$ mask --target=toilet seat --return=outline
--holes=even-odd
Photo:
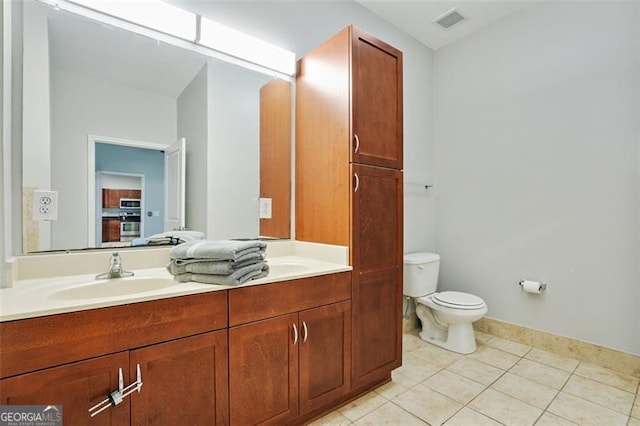
[[[435,304],[441,306],[455,309],[470,310],[475,310],[484,308],[486,306],[484,302],[480,297],[468,293],[453,291],[447,291],[439,293],[435,293],[428,297]]]

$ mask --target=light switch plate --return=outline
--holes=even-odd
[[[57,220],[58,212],[58,191],[51,191],[37,190],[33,192],[33,207],[32,212],[34,220],[41,220],[52,221]]]
[[[260,208],[259,217],[261,219],[271,219],[272,217],[272,199],[270,198],[260,198],[259,201]]]

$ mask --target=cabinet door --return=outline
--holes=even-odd
[[[402,52],[354,27],[352,31],[352,93],[353,137],[352,162],[402,169],[403,159],[403,105]]]
[[[403,233],[403,173],[397,170],[354,164],[352,168],[354,179],[354,185],[352,206],[353,258],[354,272],[364,272],[402,267]]]
[[[133,425],[215,425],[228,425],[228,384],[227,331],[223,330],[185,338],[140,349],[131,352],[130,377],[136,377],[136,366],[140,364],[143,384],[140,394],[135,392],[131,397],[131,419]]]
[[[103,207],[108,208],[119,208],[120,190],[116,189],[103,189]]]
[[[357,188],[353,194],[353,257],[354,261],[352,302],[353,322],[352,387],[357,388],[383,378],[401,364],[402,263],[402,234],[403,215],[402,192],[402,171],[369,166],[353,165],[353,171],[356,176]]]
[[[0,380],[0,405],[62,405],[63,423],[67,425],[118,425],[129,424],[130,413],[128,400],[117,406],[110,408],[91,418],[88,409],[105,399],[110,393],[118,388],[118,373],[119,367],[123,369],[125,385],[129,383],[128,376],[129,357],[127,352],[111,355],[21,375],[6,379]]]
[[[298,314],[296,313],[235,327],[229,330],[229,378],[231,425],[273,424],[278,425],[290,422],[297,416],[298,406],[298,345],[300,341],[300,333],[297,328]]]
[[[300,356],[300,414],[304,414],[338,399],[350,391],[351,328],[351,304],[348,300],[343,302],[300,312],[299,317],[299,324],[301,331]]]

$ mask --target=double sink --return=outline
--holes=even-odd
[[[178,288],[185,284],[177,282],[171,278],[163,277],[131,276],[133,277],[95,280],[55,290],[47,295],[47,299],[64,301],[73,300],[86,300],[125,296],[132,296],[174,287]],[[312,271],[313,267],[302,262],[288,261],[280,261],[276,259],[269,262],[270,270],[269,276],[276,277],[290,276]],[[255,283],[262,283],[265,279],[255,280]]]

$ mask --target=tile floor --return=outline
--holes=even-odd
[[[483,333],[476,333],[479,348],[473,355],[460,355],[423,342],[415,332],[403,335],[403,366],[393,372],[391,382],[371,392],[316,421],[313,425],[428,425],[472,426],[491,425],[545,425],[640,426],[639,378],[622,374],[597,366]]]

